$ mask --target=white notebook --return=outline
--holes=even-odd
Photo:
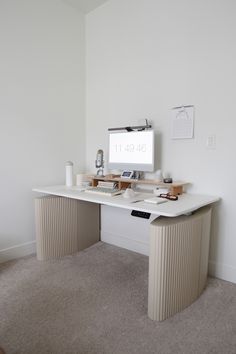
[[[167,199],[162,198],[158,197],[150,197],[152,198],[145,199],[144,202],[155,204],[159,204],[167,202]]]

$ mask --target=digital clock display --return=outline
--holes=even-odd
[[[143,132],[138,132],[116,133],[110,135],[109,148],[109,162],[114,163],[128,163],[133,164],[137,163],[148,164],[152,164],[153,160],[153,136],[152,131],[145,131]]]

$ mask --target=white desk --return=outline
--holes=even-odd
[[[135,201],[150,198],[154,194],[146,193],[136,193],[135,197],[126,200],[122,195],[118,195],[111,197],[109,197],[97,194],[87,193],[83,191],[79,191],[79,187],[51,186],[49,187],[42,187],[34,188],[33,191],[42,193],[84,201],[116,207],[132,210],[134,209],[140,211],[151,213],[158,216],[175,217],[190,213],[202,207],[213,203],[219,200],[219,198],[214,196],[190,194],[185,193],[179,196],[179,201],[168,201],[164,203],[156,205],[142,201],[140,202],[134,203]]]
[[[126,199],[121,195],[111,197],[79,191],[77,187],[70,188],[64,186],[36,187],[33,191],[48,195],[46,197],[36,198],[36,225],[37,255],[39,259],[43,260],[72,253],[87,247],[99,240],[99,204],[149,213],[154,215],[161,216],[152,222],[150,226],[149,286],[148,309],[148,314],[151,319],[161,321],[185,308],[198,298],[202,292],[206,283],[208,267],[208,261],[211,215],[211,204],[220,199],[213,196],[186,194],[179,196],[179,201],[168,201],[162,204],[155,205],[142,201],[151,195],[149,194],[137,193],[132,199]]]

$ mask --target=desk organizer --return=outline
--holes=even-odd
[[[108,181],[117,182],[118,184],[118,188],[120,189],[124,189],[128,188],[132,185],[130,184],[135,184],[152,185],[161,188],[166,188],[170,189],[170,193],[173,195],[179,195],[183,193],[183,187],[188,184],[190,184],[188,182],[176,181],[172,183],[163,183],[163,182],[159,180],[139,179],[123,179],[118,176],[111,177],[110,175],[102,177],[96,176],[92,177],[92,186],[96,187],[97,186],[99,181]]]

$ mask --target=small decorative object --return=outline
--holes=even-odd
[[[162,172],[160,169],[156,171],[155,174],[155,179],[162,181],[163,177]]]
[[[164,178],[163,181],[165,183],[172,183],[173,181],[171,177],[166,177],[168,178]]]
[[[71,161],[67,161],[66,164],[66,186],[69,187],[73,186],[73,163]]]
[[[163,172],[163,182],[166,183],[172,183],[173,181],[169,172],[165,172],[164,174]]]

